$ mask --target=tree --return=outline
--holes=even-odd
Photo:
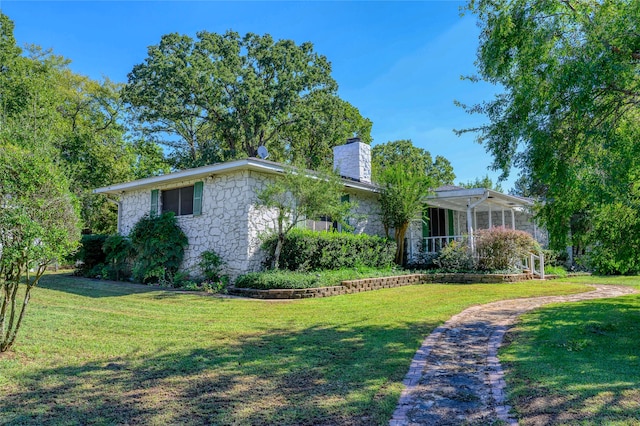
[[[321,91],[305,96],[292,115],[297,118],[292,124],[284,129],[273,144],[274,159],[291,164],[299,164],[311,170],[319,170],[333,166],[333,147],[343,144],[345,140],[357,135],[363,143],[371,143],[372,139],[370,135],[372,124],[370,120],[363,118],[357,108],[331,93]]]
[[[0,229],[0,353],[9,350],[14,343],[23,320],[32,290],[38,283],[48,265],[67,256],[76,248],[80,236],[78,215],[75,202],[69,190],[68,181],[60,171],[50,162],[41,158],[34,154],[10,145],[0,145]],[[22,295],[22,302],[18,301]]]
[[[168,170],[167,163],[161,160],[162,153],[156,145],[128,141],[125,124],[123,102],[120,96],[122,85],[114,83],[109,80],[96,81],[72,72],[69,68],[70,61],[37,46],[29,46],[23,51],[15,45],[13,34],[13,24],[7,16],[0,13],[0,103],[0,143],[9,143],[54,160],[70,180],[74,192],[81,204],[81,213],[86,229],[95,232],[114,232],[116,221],[115,205],[108,202],[105,196],[91,193],[94,188]]]
[[[414,146],[411,140],[398,140],[396,141],[390,141],[384,144],[375,145],[372,149],[372,163],[374,168],[381,170],[391,165],[398,164],[402,164],[419,171],[433,179],[433,184],[439,186],[453,183],[455,176],[453,168],[448,160],[442,156],[438,156],[433,160],[431,154],[427,151],[421,148]]]
[[[550,231],[552,245],[561,248],[587,236],[593,246],[610,245],[612,240],[603,241],[594,231],[615,201],[630,207],[634,202],[632,187],[640,174],[640,148],[637,143],[640,123],[640,40],[637,29],[640,18],[640,2],[628,0],[612,0],[600,2],[538,0],[534,2],[498,0],[470,1],[467,8],[478,16],[481,33],[477,64],[480,76],[471,79],[482,79],[505,88],[503,93],[482,104],[468,107],[469,112],[485,114],[489,119],[488,125],[466,131],[477,131],[478,139],[494,157],[493,167],[507,175],[512,165],[520,167],[529,182],[526,186],[542,193],[545,201],[538,218]],[[572,228],[575,217],[583,217],[589,225]],[[613,250],[621,255],[615,260],[622,263],[630,250]],[[627,238],[615,244],[633,244]],[[629,227],[630,215],[621,220]]]
[[[274,209],[277,241],[271,268],[278,269],[280,256],[286,235],[290,231],[299,223],[308,219],[316,219],[325,216],[346,226],[345,219],[352,206],[351,202],[342,202],[343,186],[338,176],[332,173],[312,172],[301,169],[289,168],[273,182],[257,193],[257,206]]]
[[[328,146],[338,138],[343,141],[345,133],[357,132],[365,139],[369,138],[370,122],[362,118],[357,110],[336,96],[337,85],[331,76],[331,65],[325,57],[314,52],[311,43],[296,44],[290,40],[275,40],[269,35],[262,36],[250,33],[243,36],[231,31],[221,34],[197,32],[197,39],[173,33],[163,36],[159,44],[150,47],[145,62],[135,66],[129,76],[124,96],[145,135],[173,149],[174,165],[178,168],[191,167],[255,155],[260,145],[270,147],[273,160],[309,159],[309,166],[324,163]]]
[[[410,140],[401,140],[374,146],[372,152],[373,178],[381,186],[380,201],[382,213],[382,220],[388,237],[389,231],[393,227],[395,240],[397,245],[395,260],[396,264],[402,264],[404,259],[404,239],[410,223],[423,209],[426,197],[437,187],[444,184],[451,184],[455,176],[449,161],[439,155],[433,162],[430,153],[413,145]]]
[[[486,175],[482,178],[475,178],[475,180],[471,180],[466,182],[459,182],[458,185],[464,188],[482,188],[494,190],[498,192],[502,192],[503,190],[501,184],[497,182],[495,184],[489,176]]]

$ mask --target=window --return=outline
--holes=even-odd
[[[159,200],[161,200],[162,208],[161,213],[172,212],[177,216],[184,215],[192,215],[197,216],[202,214],[202,206],[203,182],[196,182],[192,186],[160,191],[156,189],[151,191],[151,203],[150,212],[152,216],[159,212]]]
[[[194,187],[192,186],[168,190],[164,190],[161,192],[162,198],[162,212],[174,212],[176,216],[193,214]]]

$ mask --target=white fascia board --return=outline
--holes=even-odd
[[[467,200],[470,198],[480,198],[484,196],[485,192],[488,192],[488,199],[483,202],[479,207],[490,204],[504,208],[514,208],[531,206],[534,204],[531,200],[506,194],[492,190],[487,190],[483,188],[474,188],[470,189],[439,191],[427,198],[427,204],[430,201],[437,205],[440,202],[448,202],[456,204],[460,203],[466,206],[466,202],[460,202],[456,200],[462,199]]]
[[[202,178],[216,174],[230,172],[243,169],[260,171],[270,173],[281,173],[284,168],[276,163],[249,158],[239,160],[194,168],[171,173],[165,175],[150,177],[129,182],[112,185],[93,190],[94,193],[117,194],[129,191],[146,189],[156,187],[161,184],[172,183],[170,182]]]
[[[171,173],[108,186],[95,189],[92,193],[115,194],[120,194],[124,192],[154,188],[160,185],[187,180],[203,178],[217,174],[221,174],[241,170],[249,170],[272,174],[284,173],[285,166],[279,163],[253,158],[232,161],[194,168]],[[373,192],[379,192],[377,185],[355,181],[347,179],[341,179],[344,186],[360,191]]]
[[[380,189],[377,185],[369,183],[364,183],[347,179],[341,179],[344,186],[350,188],[361,191],[373,193],[379,193]]]
[[[461,198],[478,197],[482,197],[486,190],[482,188],[473,188],[471,189],[453,190],[439,191],[432,195],[428,198]]]

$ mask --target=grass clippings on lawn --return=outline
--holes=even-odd
[[[426,335],[451,316],[472,305],[508,298],[563,294],[586,290],[580,283],[532,282],[513,284],[455,285],[418,285],[328,298],[275,303],[255,300],[236,300],[178,293],[155,288],[53,275],[43,278],[41,288],[35,289],[22,331],[12,352],[0,357],[0,424],[125,424],[314,425],[387,425],[403,386],[401,382],[415,352]]]
[[[575,424],[586,425],[640,425],[640,294],[615,298],[549,306],[523,316],[519,325],[508,334],[499,356],[506,371],[506,379],[510,402],[521,425]],[[635,286],[640,289],[640,277],[576,277],[561,280],[566,283],[604,283]]]

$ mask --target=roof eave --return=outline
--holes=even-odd
[[[95,189],[93,192],[98,194],[102,193],[107,194],[117,194],[129,191],[151,188],[163,184],[192,179],[196,179],[222,173],[227,173],[242,169],[253,170],[271,173],[279,173],[283,172],[284,168],[276,163],[250,158],[221,163],[170,173],[165,175],[150,177],[129,182],[112,185]]]
[[[163,184],[168,184],[181,181],[202,178],[218,174],[228,173],[239,170],[250,170],[274,174],[283,173],[286,167],[279,163],[253,158],[247,158],[223,163],[219,163],[202,167],[184,170],[164,175],[151,177],[94,189],[92,193],[101,194],[119,194],[130,191],[140,190],[153,188]],[[343,178],[342,181],[345,187],[351,188],[359,191],[374,192],[379,192],[378,186],[372,183],[361,182]]]

